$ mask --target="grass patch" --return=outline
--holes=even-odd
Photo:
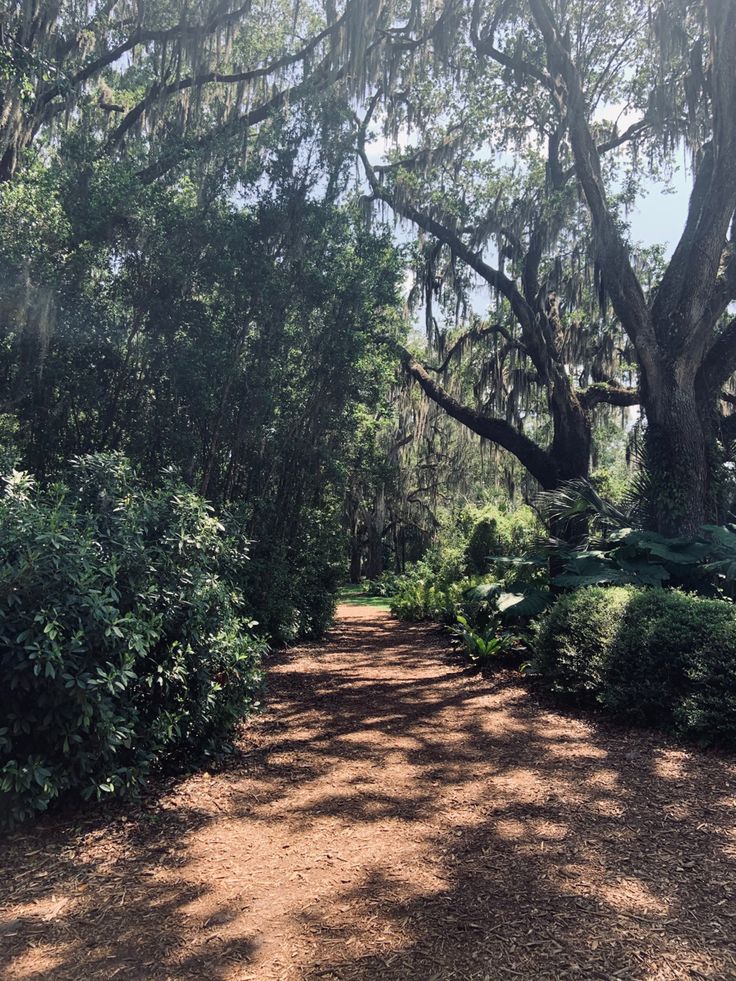
[[[343,604],[355,606],[367,606],[388,611],[390,608],[390,598],[369,595],[365,593],[361,584],[351,584],[341,587],[338,591],[338,602]]]

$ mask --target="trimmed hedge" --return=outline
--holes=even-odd
[[[251,709],[259,695],[264,642],[254,636],[238,588],[247,556],[236,527],[229,533],[207,503],[167,473],[155,488],[144,485],[123,457],[103,454],[76,460],[64,483],[43,490],[25,473],[8,476],[0,503],[0,826],[26,819],[62,795],[101,798],[131,793],[161,761],[219,752],[233,724]]]
[[[703,598],[673,590],[593,586],[561,597],[543,620],[538,639],[535,664],[553,691],[599,705],[628,721],[665,728],[684,738],[730,746],[736,745],[736,605],[728,601]]]

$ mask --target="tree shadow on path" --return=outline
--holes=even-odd
[[[122,808],[112,819],[96,816],[81,828],[67,817],[47,818],[11,837],[4,859],[7,890],[0,918],[0,976],[27,981],[114,977],[124,979],[313,979],[435,981],[517,978],[736,978],[736,766],[728,759],[675,746],[655,734],[624,730],[549,709],[517,675],[469,676],[447,657],[446,639],[430,627],[399,625],[380,610],[347,607],[326,642],[281,654],[271,667],[269,711],[245,732],[241,755],[213,775],[198,774],[168,789],[146,806]]]

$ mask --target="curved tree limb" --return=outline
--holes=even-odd
[[[718,393],[722,387],[736,371],[736,318],[733,318],[715,339],[708,351],[698,374],[701,385],[709,392]]]
[[[211,84],[222,84],[227,85],[246,83],[270,76],[283,69],[305,61],[323,41],[343,25],[347,15],[347,9],[334,23],[317,34],[298,50],[259,67],[244,71],[227,73],[211,71],[178,79],[170,84],[152,87],[143,99],[131,109],[109,137],[108,146],[114,146],[120,143],[125,134],[140,120],[151,107],[181,92],[194,88],[202,88]]]
[[[214,16],[207,22],[196,24],[179,23],[168,28],[154,29],[145,29],[139,25],[122,42],[98,55],[80,69],[73,75],[51,85],[40,94],[37,101],[38,107],[43,107],[60,95],[68,88],[74,88],[116,62],[127,53],[139,45],[155,42],[164,42],[187,38],[204,37],[232,25],[250,9],[251,3],[247,2],[236,9]]]
[[[723,252],[736,207],[736,170],[733,165],[736,154],[736,4],[727,0],[710,0],[705,4],[710,40],[708,76],[708,93],[712,108],[712,135],[703,152],[703,158],[696,172],[685,229],[666,270],[652,308],[653,315],[669,332],[690,363],[700,362],[719,315],[712,305],[713,296],[717,292]]]
[[[469,341],[496,334],[501,336],[506,340],[508,345],[520,350],[525,351],[524,345],[513,337],[508,328],[499,323],[485,324],[478,322],[468,330],[458,337],[447,352],[441,364],[436,366],[426,365],[427,370],[437,374],[443,374],[447,369],[456,353]]]
[[[220,126],[209,131],[189,144],[179,141],[160,158],[137,172],[136,176],[144,183],[151,183],[184,162],[186,158],[204,149],[213,142],[231,138],[238,133],[266,120],[291,98],[298,98],[310,91],[321,90],[343,77],[347,71],[344,65],[333,71],[328,70],[327,61],[323,61],[322,65],[303,82],[295,86],[281,89],[265,102],[248,112],[235,118]]]
[[[547,490],[557,486],[559,482],[558,470],[550,454],[531,439],[516,429],[503,419],[483,414],[474,409],[459,402],[430,377],[426,369],[398,342],[388,336],[380,336],[375,339],[388,344],[398,353],[405,372],[418,383],[426,395],[447,413],[475,433],[511,452],[538,482]]]
[[[407,200],[399,200],[383,186],[368,158],[365,148],[365,132],[378,99],[378,94],[372,102],[360,128],[357,150],[374,197],[385,202],[398,214],[411,221],[449,247],[453,253],[507,299],[521,327],[523,341],[530,358],[541,378],[546,379],[549,373],[549,359],[545,341],[537,327],[534,311],[520,291],[513,280],[483,260],[481,253],[470,248],[455,231],[421,210]]]
[[[492,39],[493,31],[480,33],[481,0],[474,0],[470,29],[471,42],[478,53],[490,58],[503,66],[538,82],[551,92],[554,86],[553,82],[549,75],[537,66],[520,57],[510,55],[495,47]]]

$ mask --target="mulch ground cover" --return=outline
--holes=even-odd
[[[337,625],[325,642],[280,653],[271,664],[267,711],[244,729],[236,755],[215,770],[156,784],[143,800],[95,813],[78,810],[53,814],[4,838],[0,855],[0,977],[5,981],[84,981],[90,979],[240,981],[497,981],[501,979],[736,979],[736,763],[715,753],[684,749],[658,735],[625,729],[558,711],[539,699],[529,683],[510,670],[487,677],[470,674],[448,655],[447,639],[431,627],[398,624],[382,609],[343,605]]]

